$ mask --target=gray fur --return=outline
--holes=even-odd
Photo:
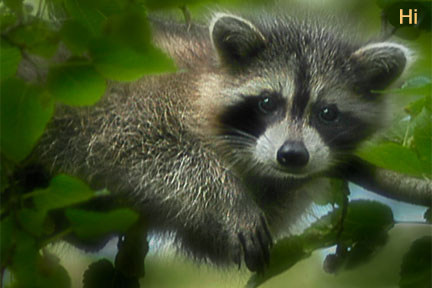
[[[320,97],[334,97],[348,113],[357,113],[359,118],[378,123],[382,100],[364,101],[353,89],[355,75],[348,73],[352,68],[350,58],[361,46],[322,26],[282,17],[276,19],[253,17],[249,21],[260,35],[248,37],[254,43],[266,42],[265,50],[256,56],[250,56],[248,48],[242,57],[254,57],[233,67],[224,57],[231,56],[225,46],[218,46],[209,37],[207,25],[197,24],[187,25],[154,19],[154,41],[174,59],[180,68],[178,74],[147,76],[133,83],[112,83],[103,99],[93,107],[75,108],[58,106],[53,120],[35,150],[33,158],[51,168],[52,173],[67,173],[82,178],[96,188],[106,187],[115,194],[126,195],[132,206],[146,217],[151,229],[176,232],[180,245],[194,257],[222,264],[244,261],[250,270],[260,270],[268,260],[268,250],[272,242],[268,229],[275,236],[282,235],[307,207],[310,201],[310,193],[319,193],[314,182],[322,183],[322,176],[337,161],[334,155],[340,153],[322,140],[310,123],[312,104]],[[286,117],[267,130],[276,148],[287,138],[294,135],[306,142],[307,149],[318,152],[310,173],[295,175],[274,170],[264,163],[273,161],[274,152],[263,154],[270,144],[257,148],[258,138],[241,139],[239,145],[220,132],[219,117],[246,95],[255,95],[263,89],[281,89],[288,105]],[[291,118],[300,80],[310,95],[303,105],[304,112],[299,123]],[[309,72],[306,78],[297,76],[300,70]],[[244,31],[250,24],[241,26]],[[375,130],[368,124],[367,129]]]

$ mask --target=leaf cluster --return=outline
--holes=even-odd
[[[138,219],[138,214],[128,209],[117,209],[106,212],[89,211],[73,207],[77,205],[96,198],[106,197],[108,192],[104,190],[94,192],[84,183],[79,180],[66,175],[58,175],[51,180],[46,188],[35,189],[31,192],[22,195],[12,194],[6,203],[2,203],[1,218],[1,267],[2,275],[7,267],[14,277],[13,287],[70,287],[70,280],[67,272],[60,264],[58,258],[45,249],[48,244],[72,235],[84,240],[97,241],[114,233],[119,234],[125,233]],[[64,219],[64,223],[59,223],[59,219]]]

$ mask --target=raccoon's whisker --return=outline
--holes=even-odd
[[[228,140],[224,139],[225,140],[221,143],[217,143],[216,146],[218,149],[223,150],[230,150],[228,151],[235,150],[239,150],[241,151],[248,148],[254,146],[252,145],[255,144],[250,141],[246,141],[242,139],[232,139]]]
[[[246,138],[251,139],[255,141],[257,140],[257,137],[251,134],[239,129],[228,125],[222,124],[218,125],[218,127],[224,131],[231,132],[233,132],[242,136]],[[230,135],[222,134],[226,136],[232,136]]]
[[[255,159],[249,161],[249,165],[247,167],[244,172],[246,172],[248,174],[252,171],[256,171],[259,176],[262,172],[262,169],[256,169],[259,168],[263,168],[260,166],[262,166],[260,162]]]

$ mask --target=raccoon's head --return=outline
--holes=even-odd
[[[363,45],[352,43],[336,33],[314,24],[285,19],[256,19],[248,20],[228,14],[217,14],[210,25],[210,37],[218,59],[218,86],[216,96],[220,108],[217,113],[218,134],[225,140],[228,160],[239,166],[241,170],[279,178],[300,178],[320,173],[329,169],[343,155],[350,152],[363,140],[370,136],[381,126],[385,112],[384,96],[374,91],[385,88],[401,75],[408,62],[409,50],[401,45],[389,42],[371,43]]]

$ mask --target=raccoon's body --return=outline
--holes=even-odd
[[[58,107],[54,118],[33,154],[38,161],[50,167],[54,173],[63,172],[80,177],[96,188],[106,187],[115,194],[126,196],[133,207],[147,218],[150,229],[175,232],[178,241],[192,256],[221,264],[244,261],[251,271],[260,270],[268,260],[272,237],[285,233],[310,202],[311,194],[326,190],[325,175],[362,141],[375,132],[382,122],[385,106],[384,96],[371,92],[385,87],[402,73],[407,63],[408,50],[397,43],[353,43],[335,32],[316,23],[300,22],[287,17],[255,16],[246,19],[226,14],[216,14],[208,25],[194,24],[190,25],[154,20],[154,42],[177,62],[180,70],[174,74],[145,77],[133,83],[113,83],[101,101],[94,106],[84,108]]]

